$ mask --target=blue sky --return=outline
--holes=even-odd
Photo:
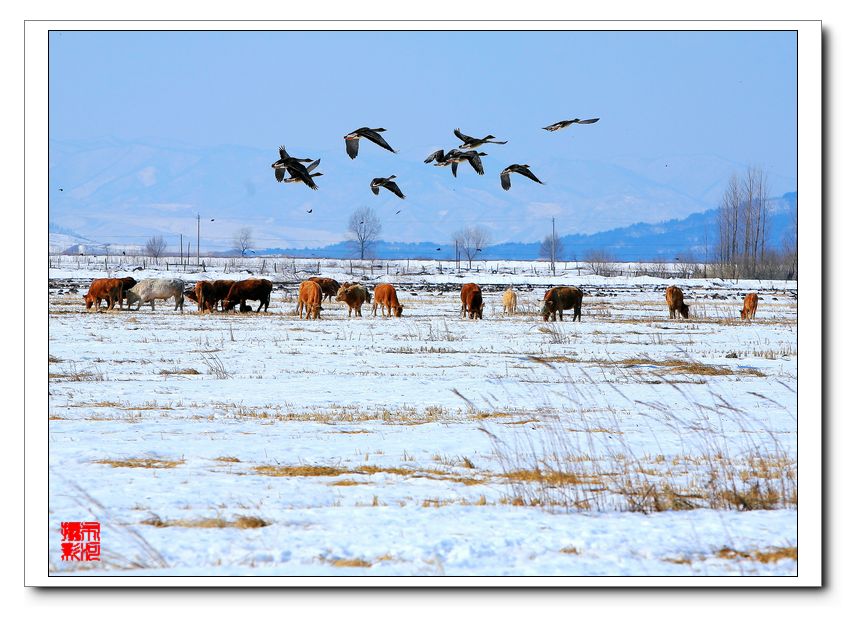
[[[286,144],[293,155],[321,157],[325,174],[316,193],[299,186],[276,186],[267,169],[268,194],[286,194],[294,209],[326,202],[348,197],[350,206],[388,202],[372,196],[366,183],[404,162],[401,184],[419,217],[441,211],[433,180],[447,184],[444,194],[461,193],[454,184],[480,186],[470,173],[453,182],[446,171],[421,164],[433,149],[455,147],[454,127],[479,137],[491,133],[509,144],[490,147],[484,194],[548,208],[547,214],[573,218],[571,230],[590,230],[584,214],[597,205],[597,227],[610,228],[637,221],[678,217],[713,204],[724,169],[716,168],[708,191],[702,177],[717,160],[740,168],[754,164],[768,172],[773,195],[795,190],[796,150],[796,37],[790,32],[162,32],[56,32],[50,35],[50,140],[76,142],[108,138],[122,142],[159,143],[210,152],[237,146],[266,151],[268,167],[280,142]],[[612,182],[621,191],[612,197],[593,196],[580,186],[596,172],[591,189],[611,187],[607,172],[623,167],[693,201],[650,213],[649,191],[636,182]],[[344,153],[343,134],[360,126],[386,127],[385,137],[400,153],[395,156],[363,141],[359,158],[351,162]],[[511,163],[529,163],[549,186],[526,189],[533,184],[522,178],[507,194],[499,187],[498,170]],[[549,133],[540,127],[569,117],[601,117],[598,124]],[[443,229],[486,216],[483,205],[470,215],[453,210],[454,221]],[[568,163],[578,164],[579,181],[568,180]],[[240,206],[231,213],[249,222],[249,207]],[[395,236],[413,239],[415,229]],[[214,177],[225,182],[226,171]],[[646,201],[634,204],[639,193]]]

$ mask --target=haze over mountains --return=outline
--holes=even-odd
[[[171,248],[179,249],[179,235],[196,242],[197,214],[201,214],[201,249],[222,251],[232,247],[232,235],[243,226],[252,229],[255,250],[341,255],[349,213],[361,206],[371,206],[382,219],[383,229],[377,255],[441,257],[428,242],[448,243],[452,232],[466,225],[482,224],[490,228],[494,245],[485,251],[488,258],[536,258],[537,242],[550,233],[552,217],[569,253],[604,247],[622,258],[649,258],[701,248],[710,210],[717,206],[730,174],[742,172],[746,166],[712,155],[683,155],[645,160],[620,156],[598,161],[566,159],[567,137],[562,138],[562,156],[528,162],[545,186],[517,176],[509,193],[500,188],[498,172],[513,161],[493,146],[484,160],[486,176],[478,176],[464,163],[456,180],[446,168],[437,168],[421,163],[427,154],[440,146],[415,146],[394,154],[366,145],[354,163],[343,154],[343,143],[309,151],[289,145],[292,155],[321,158],[318,192],[301,185],[278,184],[269,165],[276,157],[276,145],[264,149],[230,145],[200,148],[169,141],[129,141],[107,138],[88,141],[50,141],[50,232],[67,236],[66,243],[81,238],[101,244],[138,245],[153,235],[163,235]],[[774,219],[770,240],[778,243],[790,212],[796,209],[795,179],[768,173]],[[389,194],[371,195],[370,178],[395,174],[407,201]],[[452,250],[443,250],[443,258],[451,259]],[[669,247],[667,233],[676,238]]]

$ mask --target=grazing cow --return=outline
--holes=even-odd
[[[199,309],[199,303],[198,298],[196,292],[196,286],[193,288],[184,290],[183,295],[186,298],[198,304]]]
[[[302,313],[305,312],[307,320],[320,318],[321,305],[323,297],[321,287],[317,281],[307,280],[300,283],[299,290],[297,311],[300,318],[302,318]]]
[[[544,296],[541,312],[544,321],[549,321],[550,315],[555,322],[557,312],[559,321],[563,321],[563,311],[573,309],[573,321],[581,321],[581,310],[583,297],[583,293],[581,289],[574,287],[562,286],[547,290]]]
[[[481,289],[475,282],[462,285],[460,296],[462,305],[461,316],[463,318],[469,313],[469,319],[482,319],[482,312],[484,305],[482,297]]]
[[[203,313],[207,311],[211,312],[215,306],[215,293],[213,281],[199,280],[195,286],[195,299],[198,304],[199,311]]]
[[[101,300],[107,300],[107,310],[112,310],[116,301],[122,310],[123,288],[123,282],[119,279],[95,279],[91,284],[87,293],[84,297],[86,309],[90,309],[95,303],[98,311],[101,309]]]
[[[510,315],[514,314],[516,310],[517,300],[516,293],[513,289],[509,288],[503,293],[502,299],[503,305],[503,313],[506,313]]]
[[[119,280],[122,282],[123,295],[128,290],[135,286],[137,282],[133,277],[129,276],[128,277],[124,277]],[[123,297],[122,295],[120,306],[122,308],[123,301]]]
[[[677,286],[669,286],[666,290],[665,298],[668,306],[671,319],[675,319],[677,311],[684,319],[688,319],[689,315],[689,306],[683,302],[683,293]]]
[[[324,299],[328,299],[331,303],[331,298],[337,294],[341,286],[339,282],[333,279],[324,277],[311,277],[307,280],[316,282],[321,288]]]
[[[345,283],[340,288],[336,296],[337,302],[345,302],[348,306],[348,317],[351,317],[353,311],[356,311],[356,316],[361,317],[361,307],[363,303],[370,303],[371,299],[370,294],[366,287],[357,283]]]
[[[269,304],[270,294],[272,290],[272,282],[266,279],[257,279],[251,278],[235,282],[231,287],[223,303],[225,312],[233,309],[236,304],[240,304],[241,310],[246,312],[246,300],[251,300],[261,302],[255,312],[260,312],[263,305],[266,313]]]
[[[184,295],[184,282],[180,279],[144,279],[136,284],[135,286],[126,292],[127,304],[129,306],[135,302],[139,302],[135,310],[139,310],[142,304],[149,302],[153,310],[155,310],[155,299],[166,300],[174,296],[175,301],[175,310],[183,311]]]
[[[212,309],[215,309],[219,303],[222,311],[223,307],[223,302],[232,286],[235,282],[234,280],[220,279],[212,282],[213,286],[213,298]]]
[[[375,316],[378,308],[381,306],[381,310],[383,317],[385,314],[385,309],[387,306],[387,316],[391,317],[392,312],[398,317],[402,316],[403,307],[399,302],[397,297],[395,288],[390,284],[379,284],[374,287],[373,314]]]
[[[740,316],[741,320],[751,320],[755,318],[758,302],[758,294],[751,292],[744,297],[743,307],[740,312]]]

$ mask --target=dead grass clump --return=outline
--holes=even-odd
[[[284,466],[262,465],[254,468],[254,471],[263,475],[281,477],[331,476],[338,476],[351,472],[348,470],[336,467],[320,466]]]
[[[262,528],[270,525],[271,523],[261,518],[254,516],[239,516],[230,521],[219,517],[210,518],[186,519],[162,520],[157,515],[143,521],[142,524],[148,525],[161,528],[170,527],[201,528],[236,528],[241,529]]]
[[[779,508],[784,502],[783,494],[772,485],[767,485],[763,487],[757,482],[750,486],[732,487],[717,492],[717,499],[722,501],[741,511],[768,510]]]
[[[240,463],[240,459],[236,457],[224,456],[219,457],[215,458],[215,461],[230,463]]]
[[[109,465],[114,468],[138,468],[161,469],[169,469],[184,464],[184,460],[168,460],[152,458],[132,458],[121,460],[110,460],[106,459],[96,461],[96,463]]]
[[[63,360],[59,358],[52,355],[48,355],[48,363],[61,363]]]
[[[740,551],[727,547],[725,547],[716,552],[716,557],[723,559],[750,559],[766,564],[778,561],[784,559],[798,560],[798,547],[773,547],[762,550],[757,550],[750,552]]]
[[[334,560],[330,562],[332,566],[337,567],[347,567],[370,568],[373,564],[362,559],[355,558],[357,559],[340,559]]]
[[[158,373],[161,375],[198,375],[202,373],[193,368],[182,368],[184,369],[170,370],[162,370]]]
[[[349,479],[342,479],[337,481],[330,483],[330,485],[344,487],[349,486],[368,485],[370,482],[361,482]]]
[[[556,471],[542,471],[538,468],[533,469],[521,469],[509,471],[502,474],[502,477],[510,481],[534,482],[538,482],[553,486],[570,485],[575,484],[584,483],[583,478],[571,473]]]
[[[576,547],[572,546],[567,546],[560,549],[559,552],[563,554],[572,554],[576,555],[580,554],[580,550]]]

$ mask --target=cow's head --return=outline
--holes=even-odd
[[[679,307],[679,311],[684,319],[688,319],[689,317],[689,306],[686,304],[682,303]]]
[[[126,290],[131,288],[135,286],[138,282],[132,277],[125,277],[121,279],[123,285],[123,289]]]
[[[395,314],[398,318],[399,317],[401,316],[403,311],[403,307],[402,305],[398,305],[395,309]]]
[[[342,302],[346,302],[347,300],[348,288],[348,284],[345,283],[339,290],[335,296],[336,300]]]
[[[550,316],[553,312],[554,304],[552,300],[548,300],[544,302],[544,305],[541,312],[544,322],[548,321]]]
[[[235,306],[240,301],[234,300],[224,300],[223,302],[223,306],[225,311],[229,311],[233,310]]]
[[[85,306],[86,304],[86,309],[90,309],[91,308],[93,304],[95,299],[94,298],[91,294],[87,294],[84,296]]]

